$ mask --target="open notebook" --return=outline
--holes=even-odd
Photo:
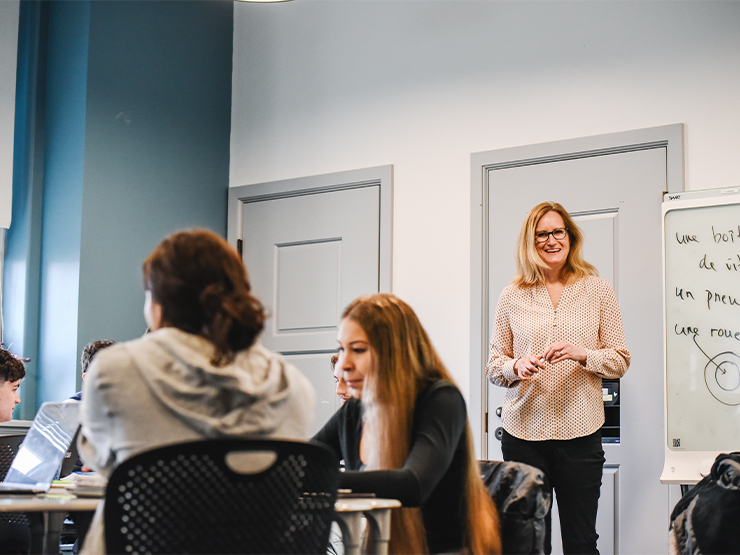
[[[56,478],[65,455],[68,450],[79,425],[79,401],[66,401],[59,403],[43,403],[40,408],[4,479],[0,484],[0,493],[5,492],[45,492],[50,488],[52,481]]]

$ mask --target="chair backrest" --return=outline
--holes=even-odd
[[[545,518],[551,506],[551,497],[544,473],[539,469],[523,463],[508,461],[479,461],[482,478],[499,512],[503,553],[511,554],[544,554],[545,531]]]
[[[28,529],[29,521],[25,513],[15,512],[17,513],[0,513],[0,538],[4,543],[8,537],[21,538],[19,544],[12,543],[12,545],[25,545],[25,533],[23,529]],[[4,479],[21,444],[25,438],[25,434],[14,434],[12,435],[0,436],[0,482]]]
[[[5,477],[17,452],[20,445],[25,438],[25,434],[17,434],[15,435],[0,436],[0,481],[2,481]]]
[[[316,444],[275,440],[205,440],[168,446],[139,454],[124,462],[114,470],[107,485],[104,512],[106,548],[109,553],[324,553],[328,544],[339,481],[339,460],[331,450]]]
[[[678,502],[672,512],[670,519],[670,554],[690,555],[700,553],[735,554],[740,553],[740,535],[736,532],[740,521],[740,452],[719,454],[713,463],[710,473],[689,490]]]

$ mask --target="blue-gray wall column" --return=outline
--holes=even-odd
[[[225,236],[230,144],[233,2],[152,1],[140,2],[94,0],[87,2],[22,2],[20,50],[19,80],[17,100],[13,223],[9,231],[5,275],[6,338],[19,348],[19,355],[34,357],[23,389],[22,418],[32,417],[39,402],[64,399],[80,387],[78,352],[91,340],[105,338],[123,341],[143,334],[141,262],[163,237],[182,228],[205,227]],[[44,10],[48,10],[49,27],[44,29]],[[37,26],[27,25],[34,12]]]
[[[76,385],[78,304],[85,130],[87,65],[90,3],[86,1],[65,2],[50,2],[47,60],[46,101],[45,114],[44,205],[42,225],[41,282],[37,387],[37,403],[50,400],[59,400],[74,393]]]
[[[7,231],[3,291],[4,339],[6,344],[16,355],[32,358],[27,367],[27,374],[20,389],[22,402],[15,410],[14,418],[31,419],[36,411],[36,391],[38,360],[38,338],[41,261],[41,231],[43,200],[44,116],[46,69],[46,46],[48,19],[48,4],[37,2],[20,2],[13,175],[13,216],[11,226]]]
[[[231,87],[233,40],[233,2],[152,1],[146,2],[109,1],[92,3],[91,13],[80,277],[78,351],[91,340],[106,338],[117,340],[131,339],[143,334],[146,327],[142,313],[144,294],[141,273],[142,261],[165,236],[183,228],[205,227],[225,236],[231,124]]]

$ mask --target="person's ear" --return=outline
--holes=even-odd
[[[149,331],[155,331],[163,326],[162,316],[163,312],[162,306],[152,298],[151,292],[148,289],[145,293],[144,315]]]
[[[149,326],[152,331],[154,331],[163,327],[163,310],[161,305],[152,299],[151,304],[151,313],[152,321]]]

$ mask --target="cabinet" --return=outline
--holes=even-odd
[[[602,443],[620,443],[620,379],[604,379],[602,382],[602,389],[605,417],[605,422],[601,429],[602,437]]]

